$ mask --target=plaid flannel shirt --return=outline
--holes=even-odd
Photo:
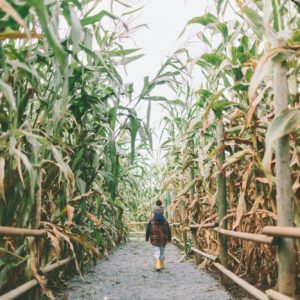
[[[148,241],[150,236],[150,241],[153,246],[165,246],[169,240],[170,242],[171,240],[171,231],[168,223],[166,219],[165,218],[163,222],[158,222],[153,219],[155,218],[152,218],[149,222],[147,227],[146,236],[146,241]]]

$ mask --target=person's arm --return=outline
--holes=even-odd
[[[150,233],[151,225],[150,220],[147,225],[146,232],[146,242],[148,242],[150,237]]]

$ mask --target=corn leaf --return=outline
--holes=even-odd
[[[300,110],[292,109],[292,110],[288,109],[284,111],[273,120],[267,131],[266,136],[266,148],[263,160],[264,169],[267,175],[271,177],[271,170],[272,150],[275,141],[285,136],[298,129],[300,122]]]

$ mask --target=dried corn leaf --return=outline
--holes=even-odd
[[[68,204],[66,209],[67,211],[67,217],[68,221],[67,222],[69,226],[73,224],[73,222],[74,210],[75,210],[73,206],[69,205]]]
[[[40,223],[42,223],[47,226],[48,226],[53,230],[53,234],[60,240],[62,239],[63,240],[68,244],[74,258],[76,268],[77,272],[81,275],[81,273],[77,260],[75,252],[74,247],[68,235],[69,234],[63,233],[59,230],[63,230],[61,229],[57,226],[49,222],[46,222],[44,221]]]
[[[300,110],[292,109],[291,110],[287,109],[278,115],[272,122],[267,131],[266,136],[266,147],[265,154],[263,160],[263,166],[267,176],[271,178],[271,170],[272,150],[274,142],[284,136],[296,130],[300,123]]]
[[[5,13],[9,15],[21,26],[25,29],[26,36],[29,38],[30,38],[30,33],[26,25],[24,20],[23,20],[19,14],[6,0],[2,0],[1,2],[0,0],[0,9],[5,12]]]
[[[242,183],[241,190],[239,198],[238,205],[236,212],[236,220],[234,224],[233,225],[233,230],[234,230],[238,227],[243,216],[246,211],[245,195],[247,191],[247,188],[250,174],[253,163],[253,161],[248,161],[245,172],[242,179]]]
[[[69,234],[69,236],[72,240],[77,242],[82,245],[87,249],[91,250],[99,259],[101,256],[100,252],[95,248],[93,244],[84,238],[84,237],[77,234]]]
[[[242,150],[235,153],[226,160],[221,169],[221,171],[222,171],[231,165],[239,161],[244,158],[244,157],[248,155],[251,156],[255,156],[255,152],[249,149],[244,149],[246,150]]]
[[[32,273],[32,276],[36,279],[40,286],[42,290],[47,296],[49,298],[53,300],[55,299],[51,291],[46,286],[46,282],[47,284],[46,278],[43,276],[39,275],[38,270],[38,263],[37,259],[39,258],[37,246],[33,237],[28,237],[29,246],[30,250],[30,257],[28,260],[28,266]]]
[[[59,257],[61,251],[60,247],[59,240],[56,236],[52,234],[48,231],[47,230],[47,235],[51,242],[52,248],[53,246],[54,254],[57,257]]]
[[[91,192],[84,193],[71,199],[70,202],[73,202],[81,200],[81,199],[89,197],[98,193],[95,191],[89,191]]]
[[[277,47],[271,49],[266,52],[258,62],[254,73],[251,80],[248,93],[249,98],[251,104],[254,100],[255,94],[259,86],[266,76],[271,74],[273,63],[271,59],[276,55],[287,51],[287,49],[283,47]]]
[[[102,224],[101,220],[100,220],[95,216],[89,212],[86,211],[85,213],[88,218],[93,221],[95,225],[100,226]]]

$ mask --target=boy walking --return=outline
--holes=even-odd
[[[165,218],[163,214],[164,210],[162,206],[162,202],[157,199],[156,204],[153,208],[153,216],[148,223],[146,231],[146,242],[150,241],[154,247],[155,269],[159,270],[164,268],[164,263],[165,257],[164,253],[167,242],[171,242],[171,231],[168,222]]]

